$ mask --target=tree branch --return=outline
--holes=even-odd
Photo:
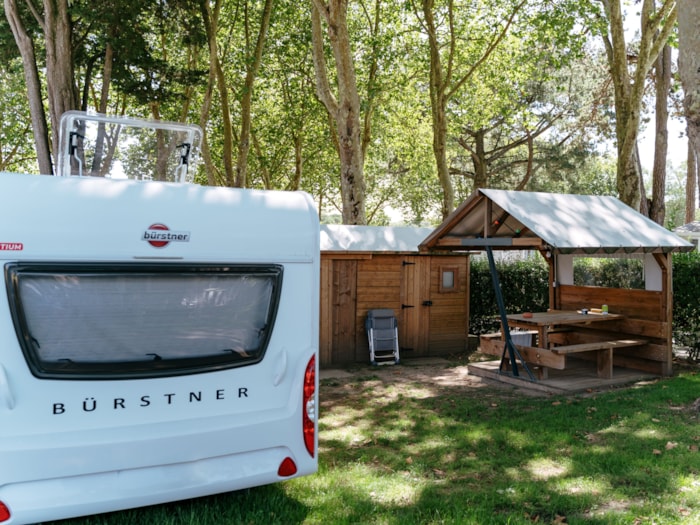
[[[513,10],[507,20],[505,25],[494,41],[491,42],[485,52],[455,84],[448,91],[446,95],[448,99],[452,97],[484,62],[485,62],[494,51],[501,41],[505,38],[516,15],[527,2],[529,0],[522,0]]]

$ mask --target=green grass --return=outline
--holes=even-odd
[[[700,397],[700,374],[687,369],[675,377],[625,389],[580,397],[527,397],[507,388],[442,387],[421,383],[401,387],[382,380],[383,369],[374,375],[347,382],[336,380],[321,383],[322,408],[320,426],[320,466],[318,474],[270,486],[189,501],[60,522],[73,525],[296,524],[530,524],[534,523],[599,524],[700,524],[700,414],[689,406]]]

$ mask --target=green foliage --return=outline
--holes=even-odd
[[[23,90],[23,76],[20,59],[16,59],[9,62],[7,66],[0,69],[0,115],[12,118],[0,118],[0,171],[7,171],[37,173],[38,167],[33,146],[34,142],[32,133],[31,120],[26,95]]]
[[[507,313],[516,313],[526,311],[545,311],[549,306],[548,267],[539,255],[538,256],[524,260],[502,260],[496,261],[496,268],[498,272],[500,284]],[[470,284],[470,333],[479,335],[500,330],[500,319],[488,261],[484,259],[473,259],[471,263]]]
[[[590,30],[599,31],[601,5],[587,0],[493,0],[489,2],[435,0],[433,4],[445,73],[451,75],[449,86],[447,156],[458,201],[473,192],[475,142],[470,132],[485,132],[492,187],[512,189],[525,179],[528,151],[524,138],[535,136],[531,174],[526,190],[615,195],[615,163],[600,146],[612,136],[608,69],[600,59],[600,51],[587,47]],[[224,131],[234,129],[234,157],[241,116],[239,105],[262,2],[233,0],[211,4],[220,7],[216,37],[230,103],[231,124],[226,124],[217,87],[208,81],[209,56],[200,3],[187,0],[89,2],[78,0],[70,2],[75,83],[86,109],[97,111],[103,87],[110,87],[106,113],[201,123],[205,130],[216,183],[224,183]],[[428,50],[418,2],[383,0],[373,3],[349,2],[347,15],[356,77],[361,99],[365,153],[366,206],[371,223],[386,223],[385,206],[402,212],[406,224],[434,223],[440,212],[441,192],[433,151]],[[325,111],[316,98],[308,2],[278,0],[275,7],[252,100],[252,121],[247,181],[249,187],[308,190],[324,213],[340,208],[338,151]],[[0,112],[3,148],[22,142],[22,150],[31,150],[27,100],[15,98],[8,110]],[[25,2],[18,2],[21,17],[34,41],[40,71],[44,71],[44,34]],[[0,65],[16,71],[17,48],[5,18],[0,16]],[[21,74],[18,81],[0,84],[0,101],[24,92]],[[36,162],[23,152],[9,168],[28,171]],[[106,52],[113,50],[111,80],[104,77]],[[209,88],[213,93],[208,111],[203,105]],[[671,222],[678,220],[677,206],[667,214]],[[508,29],[497,45],[490,47],[508,24]],[[454,48],[447,44],[452,34],[455,38]]]
[[[674,337],[678,343],[690,346],[700,346],[700,280],[698,276],[700,272],[700,252],[695,251],[687,253],[681,253],[673,255],[673,283],[674,305],[673,317]]]
[[[574,284],[580,286],[595,286],[615,288],[640,289],[645,289],[644,272],[644,263],[642,259],[622,258],[574,258]]]
[[[133,105],[146,107],[150,104],[169,102],[175,107],[182,103],[181,97],[183,86],[195,86],[202,81],[206,70],[193,68],[187,61],[187,50],[193,45],[202,46],[206,41],[196,5],[185,0],[172,0],[161,2],[145,2],[137,0],[121,0],[114,2],[88,2],[82,0],[71,3],[74,37],[74,54],[77,71],[84,71],[85,76],[79,80],[89,86],[100,82],[99,74],[94,78],[88,73],[101,70],[93,66],[104,59],[105,50],[108,44],[112,46],[114,52],[112,82],[116,89],[132,98]],[[175,117],[163,115],[164,119],[177,120],[178,110]]]
[[[454,97],[451,107],[450,119],[458,148],[451,148],[451,173],[467,180],[455,180],[459,195],[463,197],[469,194],[477,183],[491,188],[540,190],[543,186],[566,193],[577,192],[573,187],[596,155],[590,132],[591,115],[596,113],[591,92],[597,85],[593,79],[594,75],[605,70],[581,66],[586,36],[574,29],[583,16],[598,8],[578,1],[559,0],[545,3],[528,3],[515,19],[509,33],[489,55]],[[469,41],[474,50],[464,59],[467,64],[474,64],[493,31],[493,23],[484,28],[474,23],[469,29],[470,34],[485,35]],[[489,14],[496,20],[513,7],[509,2],[497,2],[498,8]]]

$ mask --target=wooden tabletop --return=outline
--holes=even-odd
[[[594,322],[612,321],[624,318],[622,314],[609,314],[591,313],[583,314],[576,311],[553,310],[546,312],[533,312],[530,317],[525,317],[524,314],[513,314],[507,315],[507,319],[521,324],[536,326],[583,324]]]

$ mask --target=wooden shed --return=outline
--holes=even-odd
[[[365,324],[367,312],[372,309],[386,308],[394,310],[398,323],[401,358],[436,356],[462,352],[466,350],[469,321],[468,305],[469,297],[469,254],[436,250],[430,253],[419,253],[418,246],[432,232],[432,228],[321,225],[320,332],[320,366],[326,366],[369,361],[369,350]]]
[[[672,313],[673,309],[672,252],[693,250],[692,245],[612,197],[557,194],[480,189],[448,217],[421,245],[422,252],[450,250],[461,252],[469,250],[537,250],[549,265],[549,313],[568,312],[585,314],[605,306],[616,315],[606,318],[605,330],[599,329],[600,323],[591,323],[592,317],[579,319],[550,333],[539,332],[546,342],[545,349],[536,344],[518,346],[525,360],[536,366],[563,368],[571,358],[598,361],[598,377],[613,376],[613,366],[668,376],[672,371]],[[581,285],[574,282],[574,257],[636,257],[643,260],[645,289],[622,289]],[[529,321],[519,317],[531,317],[531,313],[508,312],[508,322],[518,327]],[[497,354],[501,355],[505,344],[500,343]],[[623,341],[634,342],[633,347],[624,346]],[[539,329],[552,328],[544,324]]]

